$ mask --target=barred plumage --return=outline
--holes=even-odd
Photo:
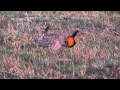
[[[47,27],[44,32],[42,36],[40,37],[39,44],[40,47],[47,48],[52,51],[53,51],[57,50],[63,46],[67,46],[66,40],[68,39],[65,39],[65,37],[63,35],[50,33],[49,35],[47,32],[49,28],[50,27]],[[78,30],[70,36],[74,37],[73,38],[73,40],[76,35],[78,31]],[[76,43],[72,43],[74,44]],[[71,45],[73,46],[75,45]]]

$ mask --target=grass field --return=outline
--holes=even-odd
[[[27,11],[0,11],[0,79],[120,79],[120,12],[114,11]],[[78,36],[79,40],[76,45],[72,48],[68,48],[62,47],[60,50],[56,51],[52,54],[48,52],[48,49],[43,49],[38,47],[39,37],[41,36],[41,32],[45,29],[48,24],[51,28],[48,32],[57,33],[67,36],[72,34],[75,30],[79,30]]]

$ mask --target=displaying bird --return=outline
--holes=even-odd
[[[77,36],[76,36],[79,31],[77,30],[70,36],[68,36],[65,42],[65,46],[70,48],[74,46],[76,44],[76,40],[77,42],[78,40]]]
[[[40,36],[39,45],[40,47],[47,48],[51,51],[53,52],[61,48],[62,46],[71,48],[72,47],[76,44],[76,40],[78,39],[76,36],[79,31],[77,30],[71,35],[66,38],[62,35],[60,34],[48,33],[49,27],[47,27],[44,31],[41,37]]]

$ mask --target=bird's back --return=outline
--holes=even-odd
[[[51,45],[55,46],[57,42],[58,43],[63,44],[64,43],[63,40],[64,42],[64,37],[59,34],[54,34],[50,33],[52,34],[46,34],[42,35],[40,39],[39,46],[44,48],[49,47],[53,46]]]

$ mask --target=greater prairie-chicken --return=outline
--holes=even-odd
[[[50,27],[47,27],[41,37],[40,36],[39,45],[40,47],[47,48],[51,51],[53,52],[53,51],[57,50],[63,46],[66,47],[70,47],[70,48],[74,46],[76,43],[76,36],[78,32],[78,30],[77,30],[71,35],[66,38],[62,35],[60,34],[56,34],[52,33],[48,34],[47,32],[49,28]]]

